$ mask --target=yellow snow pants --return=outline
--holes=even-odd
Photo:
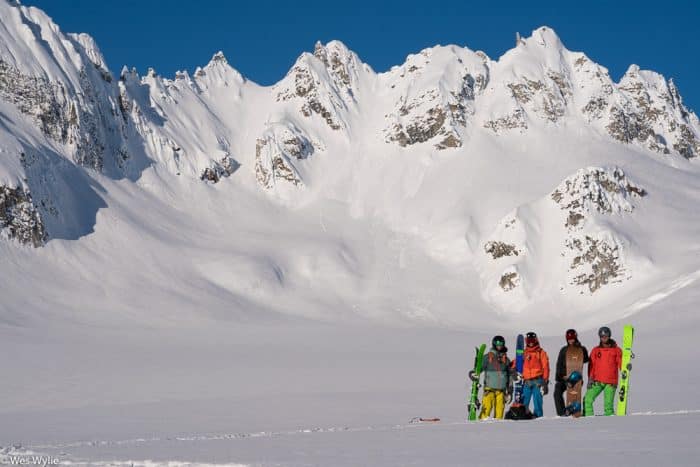
[[[494,418],[499,419],[503,419],[505,407],[505,392],[502,390],[496,390],[489,388],[484,388],[484,396],[482,400],[482,407],[479,419],[485,419],[489,417],[493,409],[495,409],[495,413]]]

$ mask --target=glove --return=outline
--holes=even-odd
[[[474,382],[478,382],[479,380],[479,376],[475,374],[476,373],[472,370],[470,370],[468,375],[470,380]]]
[[[589,380],[587,384],[587,389],[589,389],[589,390],[593,387],[594,383],[592,380]]]
[[[548,394],[549,388],[548,390],[549,383],[546,379],[541,387],[541,389],[542,395],[545,396]]]
[[[510,404],[512,400],[512,393],[510,392],[506,392],[505,399],[505,404]]]
[[[516,383],[522,383],[523,379],[521,374],[519,373],[515,373],[515,375],[513,378],[513,382]]]
[[[629,371],[631,371],[632,367],[632,365],[633,364],[629,363],[626,365],[626,369]]]

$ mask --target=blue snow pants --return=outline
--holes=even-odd
[[[539,377],[524,381],[523,394],[523,405],[528,408],[532,397],[533,403],[533,414],[537,417],[543,417],[543,397],[540,388],[543,384],[543,378]]]

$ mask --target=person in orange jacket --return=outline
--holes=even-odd
[[[591,350],[588,371],[588,380],[587,391],[584,398],[584,416],[594,416],[593,404],[596,398],[604,391],[604,412],[606,416],[615,414],[613,408],[615,394],[618,382],[618,375],[621,367],[622,355],[622,351],[611,337],[611,332],[609,328],[604,326],[600,328],[598,333],[600,340],[600,344]]]
[[[533,401],[533,416],[538,417],[543,417],[543,395],[548,394],[549,378],[550,371],[548,355],[540,346],[536,333],[529,331],[526,335],[526,347],[524,350],[523,381],[523,405],[528,408],[531,398]]]

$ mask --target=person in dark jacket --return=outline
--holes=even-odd
[[[588,380],[587,391],[584,398],[584,416],[594,416],[593,405],[594,401],[603,391],[604,395],[604,412],[606,416],[614,415],[614,400],[622,358],[622,351],[611,337],[611,330],[607,327],[601,327],[599,331],[600,344],[591,350],[588,372]]]
[[[583,365],[589,362],[589,356],[586,348],[580,344],[576,330],[572,329],[567,329],[565,336],[567,344],[561,348],[556,363],[554,397],[556,412],[558,416],[562,416],[566,415],[564,395],[567,389],[567,380],[573,371],[578,371],[583,375]],[[570,363],[570,368],[567,368],[567,358]]]

